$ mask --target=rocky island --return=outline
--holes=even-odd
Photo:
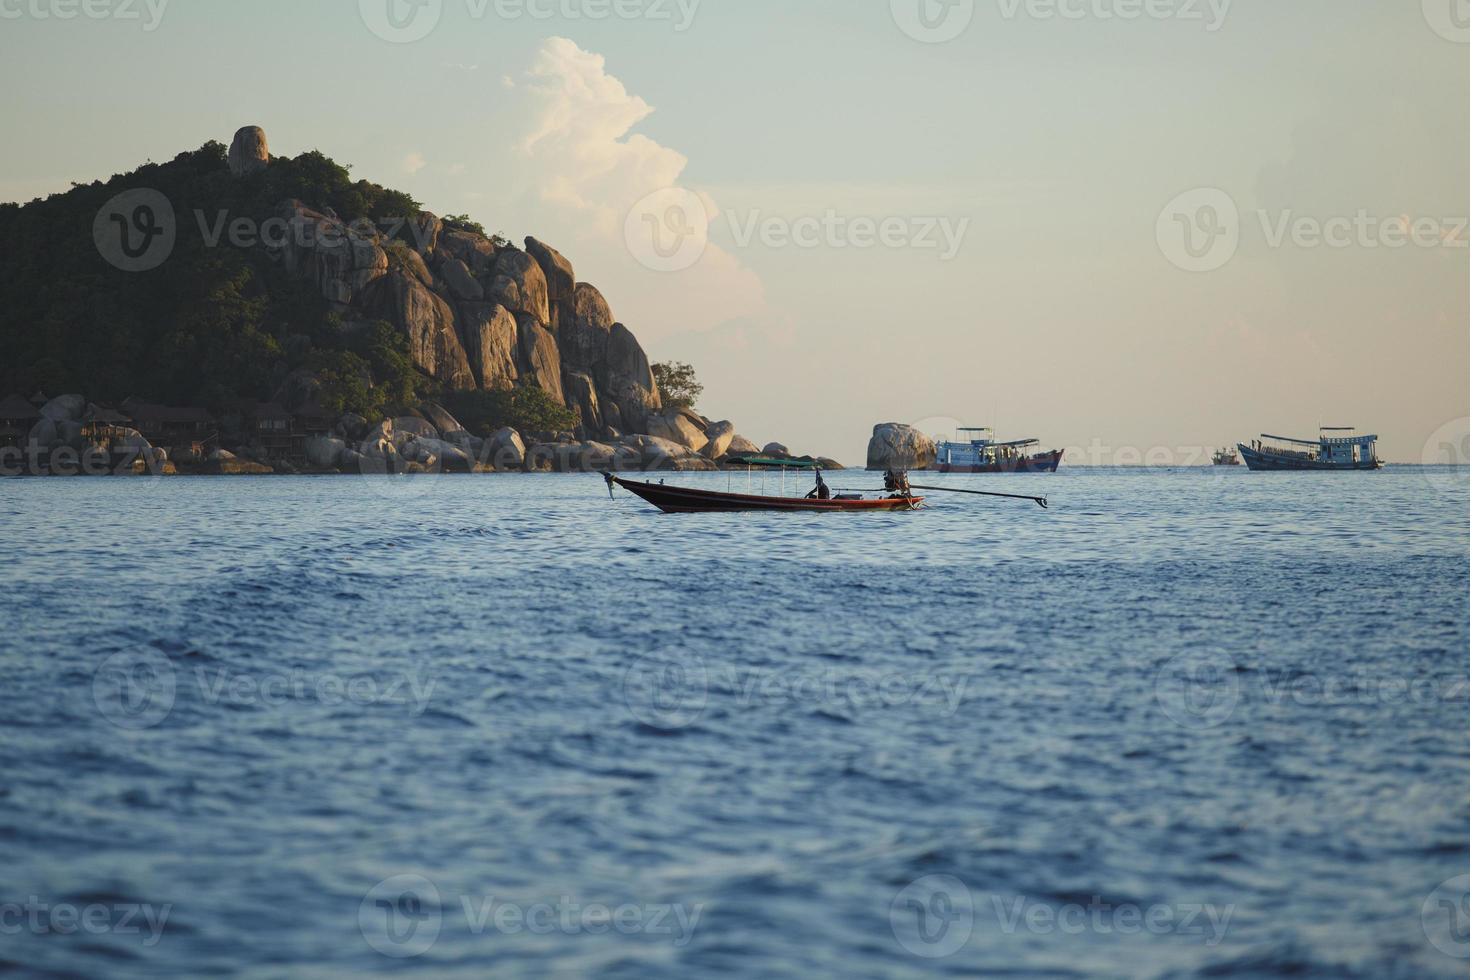
[[[573,264],[555,248],[530,236],[520,248],[465,217],[436,217],[402,194],[359,180],[319,153],[273,159],[264,130],[246,126],[227,149],[220,143],[22,207],[0,206],[0,235],[36,246],[7,252],[0,300],[0,342],[12,354],[0,377],[0,438],[6,469],[25,472],[370,473],[717,469],[742,456],[796,458],[781,444],[756,445],[730,423],[701,416],[687,400],[664,399],[647,352],[594,285],[578,280]]]

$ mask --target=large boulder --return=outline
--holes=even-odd
[[[415,439],[439,440],[439,432],[433,424],[426,420],[415,416],[403,416],[391,419],[392,433],[392,441],[401,447],[405,442]]]
[[[80,421],[87,404],[85,397],[78,394],[68,394],[51,399],[39,410],[42,418],[57,422],[64,421]]]
[[[542,388],[559,404],[566,404],[562,386],[562,370],[560,352],[554,336],[531,316],[522,314],[517,316],[518,336],[518,364],[521,377]]]
[[[487,302],[467,302],[459,304],[459,322],[471,368],[481,387],[486,390],[497,390],[513,387],[520,375],[517,363],[517,353],[519,332],[515,317],[500,304]]]
[[[195,465],[204,462],[204,455],[196,445],[192,444],[177,445],[169,449],[168,454],[170,459],[177,464]]]
[[[39,451],[48,451],[60,445],[63,441],[58,432],[58,422],[49,418],[42,418],[32,426],[27,437],[27,445],[34,447]]]
[[[441,435],[445,437],[450,433],[464,431],[464,427],[450,412],[440,405],[434,402],[425,402],[419,406],[419,413],[438,430]]]
[[[445,228],[438,237],[437,250],[440,254],[446,254],[455,258],[464,263],[472,274],[478,279],[490,276],[494,268],[497,254],[494,244],[483,236],[455,228]]]
[[[347,413],[340,418],[335,428],[336,433],[346,440],[355,442],[361,440],[366,434],[369,428],[368,420],[360,415],[353,413]]]
[[[591,377],[584,373],[569,370],[564,377],[564,393],[568,407],[575,409],[579,414],[583,433],[596,434],[602,432],[604,425],[596,387]]]
[[[676,461],[692,454],[685,445],[656,436],[642,435],[623,436],[618,445],[637,456],[641,469],[670,469]]]
[[[556,307],[570,300],[576,285],[575,273],[572,264],[555,249],[531,237],[525,239],[526,252],[534,258],[540,267],[547,282],[549,305]]]
[[[607,363],[611,331],[614,319],[606,300],[596,288],[586,283],[577,283],[570,300],[559,309],[558,338],[564,362],[573,368],[591,373],[602,370]]]
[[[532,447],[529,453],[533,469],[546,469],[558,473],[603,472],[618,468],[619,449],[611,445],[595,442],[540,444]]]
[[[627,431],[647,431],[649,415],[662,411],[662,402],[648,357],[634,335],[622,323],[614,323],[609,332],[604,370],[602,376],[603,412],[606,423]]]
[[[416,251],[399,246],[389,253],[389,260],[390,268],[396,268],[406,273],[430,290],[438,290],[438,284],[422,255]]]
[[[791,458],[792,454],[788,447],[783,444],[776,442],[772,442],[767,444],[760,450],[761,454],[767,456],[775,458]]]
[[[412,248],[421,255],[430,255],[437,249],[440,237],[444,230],[442,222],[436,215],[423,210],[406,222],[403,234]]]
[[[112,441],[112,448],[117,451],[131,451],[137,454],[151,452],[153,448],[150,442],[139,432],[133,429],[122,429]]]
[[[715,462],[697,454],[691,454],[674,460],[671,469],[676,472],[711,472],[718,471],[719,467]]]
[[[255,126],[248,126],[237,130],[228,153],[228,165],[231,172],[235,177],[244,177],[264,169],[271,160],[267,138],[262,128]]]
[[[937,459],[937,448],[933,440],[914,427],[899,423],[884,423],[876,426],[868,449],[867,470],[884,471],[889,469],[910,470],[921,470],[931,468]]]
[[[761,454],[761,448],[751,440],[739,435],[735,435],[726,450],[727,454],[748,455],[757,455]]]
[[[686,409],[674,408],[648,417],[649,434],[683,446],[691,452],[700,452],[709,442],[698,417]]]
[[[461,260],[450,256],[443,259],[438,265],[439,275],[454,298],[464,301],[481,301],[484,297],[484,289],[471,273],[467,265]]]
[[[309,465],[315,469],[328,470],[337,468],[347,447],[345,440],[332,437],[319,436],[306,439],[305,450],[306,458]]]
[[[463,346],[456,331],[454,313],[447,303],[420,282],[397,270],[373,282],[364,294],[363,305],[367,311],[399,326],[408,337],[410,353],[415,365],[428,374],[455,389],[474,389],[476,382]]]
[[[708,427],[705,434],[708,440],[707,444],[702,448],[702,453],[707,459],[718,460],[730,452],[730,447],[737,435],[734,424],[728,421],[715,422]]]
[[[513,471],[523,469],[525,465],[527,448],[519,433],[512,428],[503,428],[485,440],[484,449],[489,458],[481,461],[491,463],[496,469]]]
[[[530,255],[517,249],[507,248],[498,254],[495,264],[495,274],[486,296],[499,303],[514,313],[531,316],[543,327],[550,324],[547,280],[539,265]]]
[[[431,471],[466,473],[472,472],[475,464],[467,452],[459,446],[445,441],[427,437],[418,437],[405,444],[401,454],[407,460],[419,463]]]
[[[392,420],[386,418],[376,426],[370,429],[362,438],[357,448],[357,452],[366,457],[373,458],[384,458],[396,454],[397,450],[395,442],[394,424]]]

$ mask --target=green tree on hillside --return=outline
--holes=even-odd
[[[671,407],[693,409],[704,392],[704,387],[697,379],[694,368],[690,364],[679,362],[664,362],[652,365],[653,373],[665,405]]]

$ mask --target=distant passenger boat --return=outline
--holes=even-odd
[[[932,468],[942,473],[1053,473],[1058,470],[1064,451],[1027,452],[1040,444],[1039,440],[1031,439],[1008,442],[998,442],[993,439],[993,430],[989,428],[960,429],[958,433],[973,436],[966,442],[938,442],[936,462]]]
[[[1368,471],[1380,469],[1383,465],[1376,456],[1377,435],[1358,436],[1354,428],[1324,427],[1318,440],[1312,441],[1269,435],[1264,435],[1249,445],[1242,444],[1238,447],[1251,471]]]
[[[1240,466],[1241,462],[1240,458],[1236,451],[1228,448],[1224,448],[1215,452],[1213,456],[1213,465],[1218,466]]]

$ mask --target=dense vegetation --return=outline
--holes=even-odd
[[[155,164],[25,205],[0,204],[0,238],[5,244],[0,274],[0,392],[81,392],[102,403],[134,396],[152,401],[217,408],[233,397],[268,398],[291,372],[305,368],[320,374],[330,406],[376,416],[437,393],[435,384],[413,368],[404,339],[385,323],[348,333],[311,286],[293,281],[260,249],[207,244],[222,215],[264,222],[284,199],[297,198],[318,209],[331,208],[346,221],[414,216],[420,206],[409,195],[350,177],[348,170],[316,151],[276,160],[262,172],[237,180],[228,169],[226,147],[214,141],[162,165]],[[177,241],[168,260],[152,271],[125,273],[105,261],[94,242],[93,224],[99,210],[116,194],[135,188],[152,188],[168,198],[176,214]]]
[[[698,380],[694,369],[690,364],[679,362],[666,362],[652,365],[652,370],[666,407],[693,409],[704,392],[704,387]]]
[[[508,390],[486,391],[465,391],[446,393],[444,404],[473,435],[488,436],[503,427],[511,427],[523,432],[543,433],[571,430],[580,422],[576,412],[556,403],[543,389],[526,387]]]

